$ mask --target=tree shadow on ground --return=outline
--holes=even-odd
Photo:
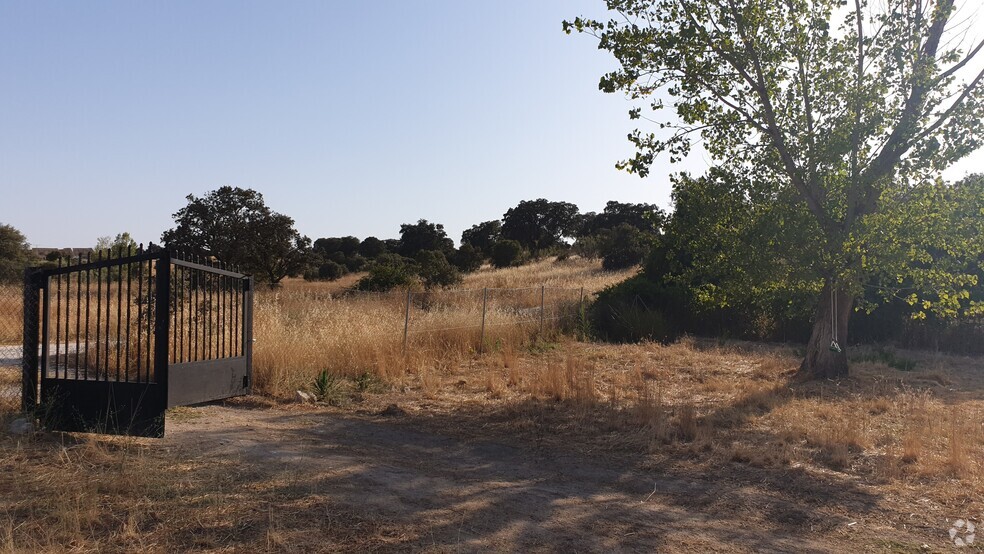
[[[503,403],[464,403],[446,412],[424,410],[414,415],[311,416],[316,422],[301,429],[291,425],[293,415],[276,416],[290,441],[298,445],[288,466],[319,467],[316,463],[345,451],[350,471],[325,473],[295,482],[293,491],[315,486],[342,504],[401,524],[401,538],[388,540],[385,545],[413,549],[429,544],[473,549],[682,550],[826,551],[848,547],[853,539],[881,545],[918,546],[933,539],[932,521],[919,537],[891,522],[897,519],[870,478],[841,472],[823,449],[816,449],[811,466],[783,461],[784,430],[758,425],[760,418],[798,399],[854,400],[889,399],[921,390],[934,390],[944,403],[980,398],[984,390],[981,370],[972,359],[972,372],[943,372],[949,388],[941,389],[939,364],[903,374],[879,367],[839,382],[768,382],[700,415],[737,446],[722,456],[711,441],[662,434],[650,425],[626,425],[627,410],[600,403],[585,408],[574,403],[525,398]]]
[[[489,428],[520,413],[542,412],[540,403],[530,400],[494,413],[461,411],[424,417],[352,417],[318,413],[265,415],[266,424],[277,431],[257,437],[236,428],[198,429],[200,445],[211,456],[232,456],[256,470],[252,480],[272,483],[265,494],[281,503],[316,497],[347,508],[349,514],[362,514],[362,519],[385,521],[404,529],[376,545],[389,549],[416,549],[432,547],[467,550],[728,550],[822,552],[831,550],[829,531],[877,510],[878,496],[846,479],[822,478],[798,468],[756,468],[728,462],[716,467],[687,458],[665,457],[653,465],[651,453],[624,448],[586,454],[552,440],[537,440],[537,434],[557,430],[548,415],[535,430],[507,435],[483,432],[482,420]]]

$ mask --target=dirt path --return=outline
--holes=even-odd
[[[318,490],[357,517],[382,519],[403,530],[400,537],[370,547],[399,550],[476,551],[685,551],[825,552],[848,549],[852,540],[872,537],[852,536],[848,519],[825,515],[826,525],[819,525],[802,505],[758,487],[704,477],[693,480],[657,474],[611,458],[588,458],[549,450],[480,439],[463,439],[400,415],[393,416],[250,409],[210,406],[192,409],[191,415],[169,423],[163,445],[176,456],[189,460],[224,460],[253,467],[255,480],[289,474],[293,489]],[[755,505],[757,516],[742,509]]]

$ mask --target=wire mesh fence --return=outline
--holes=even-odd
[[[544,336],[583,328],[583,309],[588,299],[582,288],[536,286],[519,288],[446,289],[427,291],[393,291],[387,292],[347,291],[338,295],[315,291],[284,291],[262,296],[259,311],[294,305],[312,311],[323,308],[335,312],[324,319],[349,321],[364,333],[376,335],[377,342],[397,339],[405,350],[436,342],[469,343],[474,350],[480,351],[505,340],[512,342],[536,336]],[[371,323],[364,322],[334,306],[341,305],[355,309],[361,315],[370,317]],[[300,313],[288,318],[301,322]],[[261,333],[259,339],[262,344],[265,335]]]
[[[331,359],[333,363],[358,365],[366,357],[363,352],[391,344],[395,351],[413,352],[428,349],[452,347],[477,352],[487,351],[501,344],[517,344],[534,337],[555,336],[559,333],[575,333],[583,328],[583,307],[589,302],[583,289],[538,286],[521,288],[452,289],[429,291],[396,291],[384,293],[349,291],[339,295],[316,291],[271,291],[261,295],[256,310],[261,322],[258,332],[260,353],[270,356],[285,352],[302,353],[311,350],[310,356],[319,367]],[[20,284],[0,285],[0,415],[15,413],[21,408],[23,320],[23,288]],[[298,345],[291,342],[292,336],[279,336],[262,323],[280,320],[300,333]],[[292,368],[301,367],[296,356],[289,361]]]
[[[404,318],[404,348],[411,348],[415,342],[443,334],[460,333],[471,335],[479,352],[491,344],[504,339],[503,335],[520,336],[544,335],[568,328],[576,327],[584,300],[583,290],[540,286],[523,288],[491,288],[468,290],[450,290],[407,294]]]
[[[23,290],[21,286],[15,285],[0,285],[0,415],[12,413],[20,410],[21,400],[21,367],[23,332]]]

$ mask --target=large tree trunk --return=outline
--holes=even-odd
[[[848,374],[848,365],[846,352],[849,320],[854,301],[853,295],[849,291],[839,290],[836,296],[836,303],[831,299],[831,286],[828,280],[822,291],[815,322],[807,348],[805,358],[800,367],[800,374],[806,377],[817,379],[825,379],[843,377]],[[836,317],[837,342],[842,352],[832,350],[831,345],[834,338],[832,332],[832,320]]]

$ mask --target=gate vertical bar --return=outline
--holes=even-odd
[[[22,383],[21,404],[23,412],[31,412],[37,405],[37,390],[39,374],[39,362],[38,358],[40,326],[38,305],[41,287],[39,276],[36,269],[28,268],[24,270],[23,313]]]
[[[543,334],[544,320],[545,296],[545,285],[541,285],[540,321],[539,324],[539,334],[541,335]]]
[[[50,332],[49,328],[50,310],[49,296],[50,280],[47,276],[39,276],[41,292],[41,338],[40,361],[40,371],[43,376],[47,377],[48,362],[49,354],[49,338]]]
[[[582,286],[580,290],[577,319],[578,331],[581,340],[585,340],[586,338],[584,331],[586,327],[585,324],[586,319],[584,309],[584,287]]]
[[[253,380],[253,306],[254,282],[252,276],[248,276],[243,282],[244,287],[243,310],[243,346],[246,359],[247,369],[247,374],[246,393],[252,392]]]
[[[170,277],[171,263],[169,251],[162,250],[156,261],[155,301],[154,358],[154,381],[160,389],[164,399],[163,405],[167,405],[168,375],[168,351],[170,319]]]

